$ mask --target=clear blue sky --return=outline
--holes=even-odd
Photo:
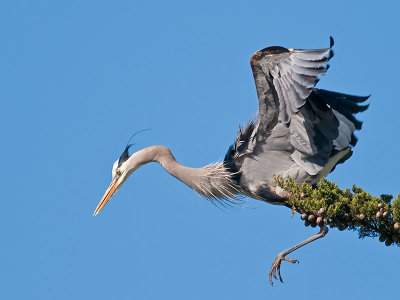
[[[118,158],[131,134],[140,129],[153,128],[135,138],[135,150],[158,143],[170,147],[180,163],[197,167],[222,159],[236,135],[238,125],[246,122],[257,111],[257,98],[249,63],[250,56],[258,49],[274,45],[296,48],[328,47],[330,34],[335,38],[335,54],[328,72],[318,87],[359,95],[372,94],[370,109],[358,117],[365,122],[353,157],[328,177],[344,188],[356,184],[374,194],[399,192],[400,101],[398,95],[400,60],[398,2],[377,3],[373,1],[172,1],[3,1],[0,5],[0,115],[1,198],[0,299],[284,299],[321,297],[325,300],[358,298],[367,299],[393,297],[400,267],[399,248],[385,246],[376,239],[359,240],[355,232],[331,230],[327,237],[297,251],[289,257],[301,260],[299,265],[283,264],[284,285],[278,282],[272,288],[267,281],[268,270],[276,254],[313,234],[318,230],[304,227],[298,216],[290,219],[290,210],[249,199],[245,208],[221,210],[208,203],[156,164],[147,165],[132,175],[97,218],[91,215],[111,179],[111,164]]]

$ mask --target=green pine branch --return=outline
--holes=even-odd
[[[380,197],[372,196],[361,188],[354,186],[350,189],[342,190],[335,183],[324,179],[314,188],[307,184],[297,185],[295,181],[288,177],[285,180],[281,175],[274,178],[277,185],[287,191],[291,195],[288,202],[292,209],[292,214],[299,212],[306,226],[328,225],[343,230],[347,229],[357,231],[360,238],[369,237],[379,237],[380,242],[385,242],[386,246],[395,245],[400,246],[400,193],[394,201],[392,195],[381,195]]]

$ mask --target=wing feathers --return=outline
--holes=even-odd
[[[316,85],[315,80],[312,76],[303,75],[296,73],[292,73],[292,76],[293,80],[294,80],[301,85],[306,88],[312,88]]]
[[[296,64],[297,65],[308,68],[319,68],[324,66],[334,55],[333,49],[332,51],[331,49],[328,55],[330,56],[326,57],[324,56],[322,59],[318,60],[308,60],[304,58],[300,58],[299,56],[293,55],[292,59]]]
[[[328,62],[334,55],[332,50],[333,42],[331,37],[330,48],[311,50],[297,50],[280,47],[269,47],[256,52],[252,57],[250,61],[256,86],[259,103],[259,114],[257,122],[251,121],[247,127],[239,131],[236,142],[229,150],[224,161],[227,168],[234,173],[235,178],[244,189],[249,191],[265,189],[274,184],[271,175],[284,174],[292,177],[300,183],[305,182],[315,184],[320,176],[329,173],[337,164],[349,158],[351,154],[350,146],[356,144],[357,140],[354,134],[355,130],[360,129],[362,124],[354,115],[367,109],[369,105],[361,105],[369,97],[359,97],[317,89],[315,87],[320,77],[326,73],[329,67]]]
[[[306,75],[314,77],[317,77],[325,74],[327,70],[327,68],[322,68],[324,67],[318,68],[302,67],[298,65],[293,65],[292,68],[292,72],[295,72],[302,75]]]
[[[270,47],[256,52],[251,59],[251,65],[256,83],[259,100],[260,103],[268,100],[265,93],[276,93],[277,99],[275,99],[279,105],[279,109],[274,113],[279,114],[278,120],[289,126],[292,115],[298,112],[298,109],[304,105],[308,96],[311,94],[315,85],[318,81],[318,77],[324,75],[327,71],[328,67],[327,62],[334,56],[331,48],[318,49],[314,50],[299,50],[287,49],[280,47]],[[260,111],[261,120],[265,123],[265,129],[272,120],[268,113],[268,118],[263,118],[264,114]]]
[[[291,52],[294,58],[302,59],[304,60],[311,61],[315,61],[319,60],[324,59],[327,54],[329,59],[329,54],[331,50],[331,48],[324,48],[326,49],[310,50],[294,50]]]

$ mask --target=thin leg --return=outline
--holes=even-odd
[[[277,257],[272,264],[272,266],[269,274],[269,278],[271,285],[273,285],[272,276],[276,279],[278,279],[277,276],[276,272],[278,271],[279,281],[283,282],[280,272],[280,268],[282,260],[291,262],[292,263],[298,263],[298,261],[293,259],[287,258],[285,256],[303,246],[310,243],[315,240],[324,237],[328,232],[328,228],[325,226],[321,226],[320,231],[320,232],[300,243],[291,248],[279,253]]]

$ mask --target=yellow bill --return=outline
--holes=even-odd
[[[108,188],[105,193],[95,210],[93,215],[95,216],[99,213],[116,191],[117,190],[119,186],[118,181],[118,179],[113,179],[113,180]]]

